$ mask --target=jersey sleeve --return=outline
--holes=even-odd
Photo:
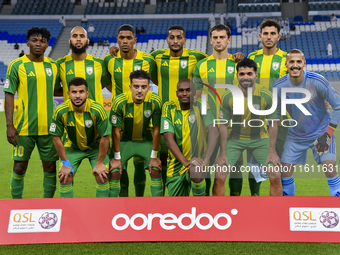
[[[17,90],[19,83],[19,76],[18,71],[19,65],[15,63],[10,63],[8,67],[6,75],[6,79],[3,91],[6,92],[13,94],[15,94]]]
[[[162,109],[161,124],[161,134],[168,132],[174,133],[174,129],[171,114],[171,102],[168,102],[164,104]]]
[[[157,81],[157,66],[156,62],[152,56],[151,56],[149,60],[148,60],[150,68],[149,67],[150,76],[151,74],[151,79],[155,81],[156,79]]]
[[[266,91],[269,93],[265,93],[265,95],[262,94],[262,96],[266,102],[266,109],[264,110],[267,110],[271,109],[273,102],[272,93],[270,91]],[[274,111],[274,112],[266,116],[267,119],[275,119],[277,116],[277,111]]]
[[[106,69],[110,75],[111,81],[110,79],[110,83],[109,86],[111,83],[113,87],[116,84],[114,79],[113,76],[114,72],[113,74],[114,62],[114,58],[111,54],[107,54],[104,58],[104,64],[106,68]],[[112,69],[112,73],[110,72],[110,68]],[[114,90],[114,88],[111,89]]]
[[[160,125],[161,121],[161,113],[162,115],[161,106],[162,106],[160,97],[159,96],[155,94],[156,95],[152,95],[152,99],[154,107],[154,110],[152,118],[152,123],[155,127],[155,125]]]
[[[231,110],[229,104],[229,100],[231,99],[232,95],[231,91],[229,90],[228,90],[223,94],[222,99],[222,105],[221,110],[222,116],[219,116],[229,121],[232,117]]]
[[[49,130],[49,134],[56,136],[62,137],[64,133],[64,129],[65,127],[63,121],[63,113],[62,109],[65,109],[61,107],[63,105],[61,105],[55,109],[51,124]]]
[[[96,124],[97,130],[101,138],[102,137],[111,134],[111,130],[108,117],[107,116],[106,112],[103,106],[96,102],[94,102],[93,105],[92,109],[95,114],[96,118]]]
[[[202,89],[203,87],[202,83],[202,79],[201,79],[199,70],[200,66],[200,65],[198,62],[195,66],[193,74],[193,81],[195,85],[195,88],[198,89]]]
[[[214,113],[213,115],[211,108],[210,110],[209,105],[207,111],[206,115],[203,115],[203,120],[205,124],[206,127],[210,126],[209,125],[214,123]]]
[[[109,72],[108,71],[107,65],[103,62],[102,65],[102,73],[101,82],[104,87],[106,87],[110,85],[111,85],[111,76]]]
[[[112,105],[110,113],[110,117],[111,125],[114,127],[122,127],[123,119],[124,118],[123,113],[123,107],[125,104],[125,100],[122,101],[121,98],[123,97],[119,96],[113,100],[111,105]]]
[[[63,86],[61,86],[60,71],[60,66],[58,62],[55,62],[57,73],[55,79],[55,90],[59,89]]]
[[[333,111],[330,123],[331,123],[337,126],[339,124],[340,120],[340,98],[338,93],[328,81],[327,80],[328,85],[326,89],[324,90],[323,95],[323,96],[329,103],[332,106],[333,110]]]

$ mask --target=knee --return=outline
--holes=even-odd
[[[121,176],[121,174],[117,171],[113,172],[111,172],[110,177],[110,179],[115,180],[119,180]]]
[[[54,161],[43,161],[43,164],[44,172],[51,173],[55,173],[56,171],[56,162]]]
[[[27,163],[25,162],[15,161],[14,164],[13,168],[13,172],[18,175],[22,175],[26,173],[27,167]]]
[[[224,178],[215,178],[214,183],[215,186],[219,187],[220,186],[224,186],[225,184],[226,179]]]
[[[195,183],[200,183],[205,179],[203,178],[191,178],[191,181]]]
[[[282,185],[281,180],[280,178],[270,178],[270,185],[275,186],[277,187]]]
[[[150,178],[160,178],[162,175],[160,171],[158,170],[151,170],[150,176],[152,177]]]

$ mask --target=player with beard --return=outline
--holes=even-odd
[[[130,91],[129,85],[130,85],[130,73],[137,70],[143,70],[150,73],[152,81],[157,85],[157,70],[154,58],[150,55],[133,48],[137,41],[135,28],[127,23],[118,28],[117,33],[117,42],[120,48],[112,47],[109,50],[117,56],[113,56],[110,54],[106,55],[104,59],[105,64],[111,76],[111,81],[112,87],[108,89],[112,91],[112,101],[114,101],[117,96],[123,93]],[[144,160],[139,157],[134,157],[135,174],[134,178],[135,192],[136,196],[144,196],[146,176],[144,169]],[[128,196],[129,181],[127,171],[124,170],[120,179],[121,187],[120,196]],[[128,169],[124,165],[123,169]]]
[[[110,78],[110,74],[108,72],[103,60],[87,53],[86,50],[89,44],[89,40],[87,36],[87,32],[84,28],[80,26],[76,26],[71,30],[70,35],[69,43],[72,50],[72,53],[64,57],[57,60],[60,67],[60,77],[63,87],[63,97],[65,102],[68,98],[68,84],[71,79],[75,77],[81,77],[85,79],[88,84],[89,98],[103,105],[103,101],[102,88],[103,88],[111,84]]]
[[[264,126],[266,119],[276,119],[276,112],[266,116],[259,116],[250,112],[247,98],[244,102],[244,115],[233,115],[234,97],[230,90],[226,90],[222,97],[222,116],[228,123],[219,125],[220,135],[220,154],[216,159],[216,165],[230,167],[230,170],[234,166],[246,148],[262,166],[266,166],[270,163],[277,165],[281,164],[279,158],[275,152],[275,145],[278,128],[276,120],[270,121],[269,129],[268,133]],[[257,105],[259,110],[269,110],[272,106],[272,93],[263,86],[255,83],[258,76],[257,71],[257,64],[252,60],[248,59],[244,59],[237,64],[237,78],[239,83],[238,88],[240,88],[245,98],[252,96],[253,105]],[[270,180],[270,195],[282,195],[281,175],[279,171],[276,172],[271,166],[267,172]],[[213,195],[224,196],[225,192],[225,180],[229,171],[216,172],[213,190]],[[258,124],[252,124],[257,127],[246,126],[235,124],[245,121],[246,124],[250,119],[259,119]],[[228,124],[233,128],[228,136]],[[247,94],[252,90],[252,95]],[[249,92],[248,88],[252,88]],[[235,123],[233,126],[231,123]]]
[[[80,77],[75,77],[70,80],[68,87],[68,100],[56,108],[50,128],[49,133],[53,135],[53,139],[54,145],[60,157],[61,161],[59,173],[60,185],[59,193],[61,198],[69,197],[73,197],[73,180],[76,172],[83,159],[89,159],[97,183],[96,192],[97,197],[109,197],[109,184],[108,179],[109,169],[109,159],[107,153],[109,147],[111,128],[104,107],[100,104],[89,98],[89,93],[86,80]],[[61,138],[64,132],[65,128],[69,138],[69,142],[64,146]]]
[[[313,150],[313,156],[317,164],[322,164],[322,169],[326,176],[331,196],[336,196],[340,197],[340,179],[337,172],[336,159],[336,148],[334,132],[340,121],[340,99],[339,95],[325,78],[317,73],[304,71],[306,61],[303,52],[297,49],[293,49],[287,53],[286,65],[289,74],[285,75],[274,83],[273,88],[278,88],[278,105],[277,112],[281,114],[281,90],[287,88],[302,88],[308,90],[311,96],[310,100],[302,105],[311,114],[307,116],[294,104],[287,106],[287,110],[292,119],[298,122],[297,126],[289,127],[281,161],[283,166],[290,170],[282,172],[283,196],[295,196],[295,185],[293,175],[293,171],[296,164],[306,165],[307,152],[309,148]],[[291,100],[305,98],[304,93],[299,93],[289,92],[286,97]],[[332,116],[325,108],[324,104],[326,99],[333,108]]]

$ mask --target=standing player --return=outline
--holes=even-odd
[[[112,170],[110,184],[110,197],[118,197],[120,190],[120,180],[123,167],[126,172],[127,161],[134,156],[138,156],[142,158],[145,163],[142,170],[149,169],[151,180],[151,190],[152,196],[163,196],[163,188],[161,174],[161,162],[157,157],[160,141],[160,130],[161,102],[160,97],[156,94],[150,91],[150,74],[143,70],[138,70],[130,73],[130,91],[119,95],[113,100],[110,117],[112,124],[112,139],[114,144],[111,157],[112,157],[110,170]],[[153,132],[150,126],[151,121],[153,126]]]
[[[90,99],[89,96],[88,85],[85,79],[79,77],[75,77],[70,80],[68,87],[68,100],[56,108],[50,128],[49,132],[53,137],[54,145],[61,159],[61,163],[59,172],[60,184],[60,198],[67,198],[73,197],[73,179],[82,160],[86,158],[90,161],[97,184],[96,189],[96,197],[109,197],[109,186],[108,177],[109,159],[107,153],[110,141],[110,125],[104,108],[101,104]],[[69,138],[69,142],[64,145],[61,138],[64,132],[65,128]]]
[[[161,133],[164,135],[166,144],[169,150],[167,173],[167,180],[166,184],[168,188],[168,192],[170,196],[189,196],[191,187],[194,196],[204,196],[206,189],[205,171],[196,171],[197,169],[201,169],[208,163],[216,145],[219,135],[217,127],[213,127],[214,118],[208,107],[207,114],[202,116],[200,112],[201,108],[201,104],[200,99],[194,98],[195,92],[194,84],[188,79],[182,79],[177,86],[177,93],[178,100],[166,102],[163,106],[162,110],[161,127]],[[205,152],[206,136],[207,131],[209,132],[208,137],[208,144]]]
[[[231,33],[229,28],[222,24],[220,24],[213,27],[210,32],[210,42],[213,47],[213,54],[207,58],[199,62],[195,67],[194,73],[193,75],[196,89],[199,89],[196,94],[197,98],[201,96],[202,90],[208,91],[208,105],[212,108],[214,116],[219,116],[219,106],[215,102],[224,94],[225,89],[215,89],[215,84],[237,84],[236,75],[236,62],[233,55],[228,53],[228,45],[231,40]],[[218,143],[210,162],[212,164],[217,155],[219,147]],[[237,164],[238,168],[243,163],[242,156]],[[210,88],[206,86],[208,84]],[[214,96],[210,96],[211,93]]]
[[[117,35],[117,42],[119,46],[119,50],[116,57],[114,57],[110,54],[104,57],[104,61],[110,74],[111,74],[112,92],[112,100],[122,93],[130,91],[129,84],[130,86],[130,81],[129,76],[132,71],[141,70],[147,71],[151,74],[151,78],[154,83],[157,84],[157,71],[156,64],[152,56],[133,48],[137,40],[135,29],[132,25],[125,24],[118,28]],[[134,181],[136,192],[136,196],[143,196],[145,188],[145,183],[146,177],[144,169],[144,163],[142,159],[134,157],[135,173]],[[120,196],[128,196],[128,189],[129,181],[127,171],[123,171],[121,178],[121,189]]]
[[[233,167],[246,148],[251,153],[262,166],[267,166],[268,162],[275,165],[280,164],[279,158],[275,153],[275,145],[278,127],[276,121],[271,121],[268,133],[264,127],[266,119],[276,119],[276,112],[266,116],[259,116],[249,111],[247,99],[244,103],[244,115],[233,115],[233,109],[235,104],[233,95],[230,90],[227,90],[222,97],[222,111],[223,119],[227,121],[226,124],[220,124],[219,127],[221,136],[220,143],[220,154],[216,160],[217,166],[226,166],[233,170]],[[257,64],[252,60],[248,59],[244,59],[237,64],[237,77],[239,84],[238,86],[241,90],[245,98],[252,96],[253,106],[257,105],[257,110],[267,110],[272,108],[272,93],[263,86],[255,83],[258,76],[257,71]],[[280,171],[275,171],[270,166],[271,170],[267,172],[270,180],[270,195],[282,195],[282,188],[280,176]],[[215,180],[213,188],[213,195],[224,196],[225,192],[225,180],[229,171],[216,171]],[[249,123],[250,119],[259,119],[257,127],[252,127],[245,125],[240,125],[239,122]],[[233,128],[228,136],[228,123]],[[252,90],[252,95],[247,94]],[[257,123],[253,120],[252,123]]]
[[[169,101],[176,101],[178,100],[176,95],[177,83],[184,78],[192,79],[195,65],[201,60],[208,56],[204,53],[196,50],[188,49],[183,47],[186,42],[186,31],[181,25],[173,25],[168,28],[167,33],[167,42],[169,46],[169,49],[160,49],[153,52],[151,54],[155,59],[157,66],[158,94],[161,98],[163,104]],[[166,176],[168,149],[165,144],[164,135],[161,138],[161,147],[160,156],[162,163],[163,190],[165,191]],[[210,179],[207,179],[207,194],[209,194],[210,186]]]
[[[108,72],[103,60],[87,53],[86,50],[89,44],[89,40],[87,36],[87,32],[84,28],[80,26],[76,26],[71,30],[70,35],[69,43],[72,50],[71,54],[57,60],[60,67],[60,77],[63,87],[63,97],[65,102],[68,98],[68,84],[71,79],[75,77],[82,77],[87,81],[89,94],[89,98],[103,105],[103,101],[102,88],[107,86],[111,84],[110,75]]]
[[[43,198],[53,198],[56,187],[56,163],[58,156],[53,145],[53,137],[47,133],[52,118],[54,105],[53,95],[55,86],[59,75],[59,71],[57,63],[50,58],[44,57],[44,53],[47,48],[51,33],[45,28],[32,27],[28,30],[26,35],[27,45],[30,50],[29,54],[19,58],[11,62],[8,67],[4,89],[5,95],[5,107],[7,131],[7,139],[9,143],[13,145],[13,155],[14,165],[10,183],[12,198],[23,198],[24,179],[30,157],[35,145],[37,145],[44,172],[44,178],[43,183],[44,191]],[[14,99],[15,92],[18,92],[19,104],[16,116],[15,122],[13,125]]]
[[[249,54],[248,58],[253,60],[257,63],[258,76],[257,83],[272,91],[273,83],[279,78],[286,74],[287,74],[287,68],[285,67],[286,53],[277,47],[277,43],[281,37],[280,33],[281,27],[277,21],[269,19],[261,23],[259,36],[263,45],[263,49],[258,50]],[[229,181],[230,189],[230,193],[236,195],[241,195],[243,179],[241,172],[234,172],[236,173],[231,173]],[[276,151],[280,157],[281,156],[285,139],[289,128],[282,127],[279,123],[279,129],[276,144]],[[257,182],[250,171],[248,177],[251,194],[253,196],[260,196],[260,186],[261,182]],[[247,153],[248,166],[258,165],[253,156],[249,153]]]
[[[325,174],[327,178],[329,189],[331,196],[340,196],[340,179],[337,172],[336,161],[336,149],[334,132],[340,121],[340,99],[339,95],[325,78],[317,73],[309,72],[303,70],[306,64],[305,58],[303,52],[297,49],[293,49],[287,53],[286,65],[289,74],[281,78],[274,83],[273,87],[278,89],[279,100],[278,101],[278,113],[281,113],[281,89],[286,88],[300,88],[307,89],[310,93],[311,97],[309,101],[302,105],[312,115],[306,116],[294,105],[288,105],[287,110],[292,119],[298,121],[297,126],[289,128],[286,142],[284,148],[282,158],[283,167],[290,170],[282,172],[283,196],[295,196],[295,184],[292,174],[296,164],[306,165],[307,151],[310,147],[313,151],[313,156],[317,163],[322,165],[322,170],[326,169]],[[300,99],[304,98],[303,93],[298,93],[288,92],[286,98],[295,99]],[[333,108],[333,115],[323,107],[326,99]]]

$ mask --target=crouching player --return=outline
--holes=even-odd
[[[340,120],[340,99],[339,95],[328,81],[322,76],[316,73],[304,71],[306,61],[303,52],[297,49],[294,49],[287,53],[286,66],[289,73],[274,83],[273,88],[278,88],[278,113],[281,113],[281,90],[289,88],[300,88],[310,91],[310,99],[302,105],[311,115],[306,115],[294,104],[287,105],[287,110],[291,117],[298,122],[296,126],[289,128],[281,160],[284,169],[290,170],[282,172],[283,196],[295,196],[295,186],[294,179],[292,175],[296,164],[306,165],[307,151],[310,147],[313,151],[313,156],[317,163],[323,165],[322,169],[326,169],[325,173],[328,183],[331,196],[340,196],[340,179],[336,169],[336,149],[334,132]],[[304,93],[295,92],[287,92],[286,98],[300,100],[305,97]],[[333,108],[333,115],[323,107],[326,99]]]
[[[71,79],[68,85],[68,93],[69,99],[65,102],[56,108],[50,128],[49,133],[53,135],[53,142],[61,160],[60,169],[58,175],[60,179],[60,198],[73,197],[73,180],[79,166],[83,159],[88,158],[92,167],[97,184],[96,189],[96,197],[109,197],[109,184],[108,179],[109,169],[109,160],[107,153],[109,147],[110,135],[110,127],[108,118],[102,105],[88,98],[89,94],[87,83],[83,78],[77,77]],[[69,138],[64,148],[61,138],[63,135],[65,128]]]
[[[167,179],[166,184],[168,188],[169,196],[189,196],[191,188],[194,196],[204,196],[206,189],[206,182],[204,178],[206,174],[204,167],[208,164],[217,142],[219,135],[218,128],[213,126],[214,119],[211,111],[208,107],[206,115],[200,115],[201,105],[200,99],[194,99],[195,91],[194,84],[188,79],[182,79],[177,85],[177,90],[176,94],[178,98],[177,102],[171,101],[167,102],[163,105],[161,123],[161,132],[164,136],[166,144],[169,150],[167,169]],[[208,139],[208,143],[206,146],[206,137],[207,131],[209,131]]]
[[[110,168],[110,197],[118,197],[120,190],[120,180],[122,171],[127,171],[127,163],[129,159],[135,156],[141,156],[144,160],[144,168],[149,170],[151,178],[151,192],[152,196],[163,196],[163,188],[161,170],[161,162],[157,157],[160,141],[160,128],[161,106],[161,100],[158,95],[150,91],[150,81],[151,77],[149,73],[143,70],[138,70],[130,73],[130,91],[124,93],[119,95],[113,100],[110,116],[112,127],[112,133],[113,147],[111,155]],[[153,131],[150,125],[151,122],[153,126]]]
[[[257,161],[262,166],[266,166],[270,163],[277,165],[281,164],[279,158],[275,153],[275,145],[278,127],[276,121],[271,120],[268,133],[264,127],[265,118],[274,120],[277,114],[274,112],[266,116],[262,115],[260,116],[253,113],[249,110],[248,103],[248,97],[252,97],[253,108],[260,110],[267,110],[272,108],[272,93],[265,87],[255,83],[258,76],[257,71],[257,65],[252,59],[243,59],[236,65],[237,73],[237,78],[239,83],[238,87],[242,91],[244,98],[244,103],[241,101],[228,90],[223,94],[222,101],[223,122],[227,119],[228,123],[220,123],[219,128],[221,136],[220,149],[220,154],[216,159],[216,165],[222,167],[226,166],[225,171],[216,172],[212,195],[225,196],[225,180],[230,169],[233,170],[238,159],[242,154],[245,149],[252,153]],[[272,167],[267,167],[267,173],[270,180],[270,195],[281,195],[282,191],[280,170],[278,171]],[[239,103],[244,104],[244,115],[239,115],[233,114],[234,107],[234,103]],[[232,127],[228,138],[228,124]],[[247,94],[252,91],[252,95]],[[251,127],[249,123],[253,123]]]

